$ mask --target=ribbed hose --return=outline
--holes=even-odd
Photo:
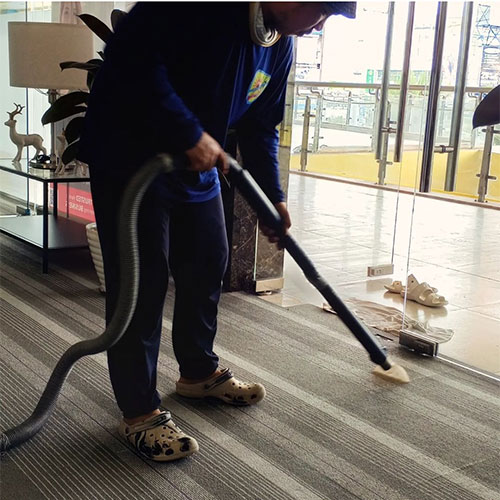
[[[41,429],[51,415],[63,384],[76,361],[85,356],[99,353],[109,349],[118,341],[126,330],[131,320],[135,310],[137,300],[139,284],[139,262],[137,232],[137,222],[140,205],[145,192],[154,179],[161,173],[173,171],[174,165],[172,158],[167,155],[158,155],[143,166],[131,180],[125,191],[121,202],[118,226],[119,250],[120,287],[116,310],[109,324],[104,332],[96,338],[79,342],[71,346],[60,358],[35,409],[30,417],[17,426],[2,432],[0,436],[0,452],[5,452],[30,439]]]

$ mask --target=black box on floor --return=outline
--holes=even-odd
[[[399,344],[404,346],[420,354],[431,356],[436,356],[438,352],[438,344],[437,342],[415,332],[406,330],[400,331],[399,340]]]

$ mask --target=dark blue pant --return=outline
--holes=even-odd
[[[220,196],[201,203],[186,203],[167,201],[165,177],[161,175],[146,192],[139,214],[138,232],[140,259],[140,287],[136,310],[129,327],[119,342],[108,351],[109,372],[117,403],[126,418],[132,418],[149,412],[159,407],[160,398],[156,389],[157,365],[161,334],[162,314],[170,270],[175,283],[175,303],[172,334],[174,351],[182,376],[194,379],[203,378],[211,374],[218,366],[218,356],[212,351],[217,323],[217,311],[223,276],[226,268],[228,251],[222,202]],[[114,175],[104,168],[91,167],[91,186],[97,225],[104,261],[106,285],[106,323],[110,321],[115,309],[119,286],[117,222],[121,197],[127,181],[120,173]]]

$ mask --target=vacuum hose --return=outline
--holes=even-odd
[[[137,222],[140,205],[145,192],[154,179],[161,173],[167,173],[181,167],[170,155],[160,154],[149,161],[137,172],[128,185],[122,200],[118,225],[120,247],[119,252],[120,286],[117,306],[114,314],[105,331],[97,338],[79,342],[70,347],[59,360],[32,415],[19,425],[0,434],[0,452],[5,452],[30,439],[41,429],[52,413],[62,386],[74,364],[84,356],[96,354],[107,350],[119,340],[128,327],[135,311],[139,285],[139,262],[137,232]],[[290,234],[284,234],[280,242],[301,268],[308,280],[315,286],[369,353],[371,360],[387,371],[392,367],[385,352],[368,329],[364,327],[317,271],[311,261]],[[250,174],[233,159],[228,157],[232,180],[263,223],[279,232],[282,232],[282,220],[276,209]]]

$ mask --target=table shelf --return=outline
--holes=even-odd
[[[75,248],[87,247],[87,242],[85,225],[63,217],[56,217],[50,214],[48,217],[48,250]],[[40,248],[43,248],[43,215],[35,215],[37,216],[0,217],[0,231],[18,239]]]
[[[29,162],[25,159],[21,162],[0,162],[0,171],[42,183],[43,189],[43,215],[12,217],[0,217],[0,232],[42,249],[42,273],[48,273],[49,251],[56,250],[87,247],[86,225],[64,217],[54,215],[58,213],[58,196],[57,185],[61,183],[80,183],[89,181],[88,175],[80,175],[74,170],[66,171],[62,174],[57,174],[53,171],[46,169],[37,169],[29,166]],[[49,185],[53,185],[53,214],[49,211]]]

